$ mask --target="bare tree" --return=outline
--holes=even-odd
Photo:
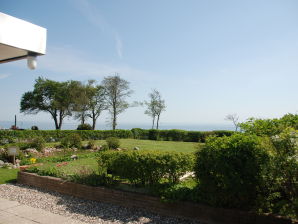
[[[159,127],[159,124],[160,116],[163,111],[165,111],[166,106],[165,105],[165,100],[162,100],[161,97],[160,93],[157,90],[158,96],[156,111],[157,119],[156,125],[156,129],[160,128]]]
[[[131,89],[130,91],[129,82],[125,80],[120,78],[121,77],[117,74],[113,76],[111,76],[105,77],[103,81],[102,80],[102,85],[105,91],[105,97],[107,105],[107,107],[111,115],[112,125],[112,129],[115,130],[117,125],[117,116],[121,113],[125,111],[129,106],[129,103],[125,99],[131,95],[133,91]]]
[[[157,114],[158,98],[159,92],[157,90],[153,90],[153,92],[149,94],[150,101],[148,102],[146,101],[144,102],[147,107],[146,111],[145,109],[145,114],[149,115],[152,119],[152,130],[154,127],[155,121]]]
[[[239,124],[238,119],[239,121],[239,116],[236,114],[228,114],[225,118],[225,120],[232,121],[235,127],[235,131],[237,131],[239,127]]]
[[[160,116],[163,111],[165,111],[165,102],[166,101],[162,100],[160,92],[155,89],[149,94],[150,101],[148,102],[145,101],[145,104],[147,107],[145,114],[150,115],[148,116],[152,117],[152,129],[154,128],[155,118],[156,120],[156,129],[160,128],[159,127],[159,124]]]

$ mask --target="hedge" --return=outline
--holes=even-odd
[[[205,142],[208,136],[213,136],[213,135],[218,137],[229,136],[230,136],[235,132],[226,130],[206,131],[188,131],[176,129],[166,130],[146,129],[134,128],[131,130],[134,138],[137,139],[157,140],[170,141],[174,141],[195,142]]]
[[[132,132],[129,130],[73,130],[1,130],[0,133],[0,141],[3,143],[3,141],[12,141],[18,139],[20,140],[32,138],[39,136],[43,137],[47,142],[55,141],[59,141],[63,138],[68,136],[72,134],[78,134],[81,136],[82,140],[100,140],[105,139],[109,137],[128,138],[133,138]],[[4,143],[8,143],[9,142],[4,142]]]
[[[256,136],[250,136],[242,134],[236,134],[230,137],[214,138],[209,138],[202,150],[198,151],[196,155],[196,161],[195,170],[197,178],[200,184],[200,191],[202,194],[202,200],[213,206],[228,207],[234,208],[251,209],[256,205],[261,186],[264,184],[264,175],[269,163],[269,156],[267,152],[260,147],[259,140]]]
[[[161,180],[166,181],[170,183],[179,183],[179,177],[183,176],[187,172],[193,170],[194,160],[194,155],[189,153],[168,152],[152,151],[126,151],[122,152],[109,150],[99,153],[98,159],[99,169],[100,174],[106,175],[108,174],[121,179],[127,179],[130,183],[144,185],[155,185],[161,182]]]
[[[63,138],[71,134],[79,134],[83,140],[100,140],[105,139],[109,137],[126,138],[130,138],[148,140],[178,141],[193,142],[206,142],[207,137],[215,135],[219,137],[226,136],[230,136],[235,132],[222,130],[223,131],[188,131],[175,129],[169,130],[143,129],[137,128],[129,130],[0,130],[0,144],[4,144],[20,140],[28,139],[38,137],[42,137],[48,142],[55,141],[59,141]]]

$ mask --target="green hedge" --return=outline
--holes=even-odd
[[[11,141],[19,139],[24,139],[33,138],[39,136],[43,137],[47,142],[54,141],[59,141],[63,138],[73,134],[78,134],[81,136],[82,140],[98,140],[105,139],[109,137],[128,138],[133,138],[132,132],[129,130],[1,130],[0,133],[0,142],[5,143],[4,141]]]
[[[269,163],[269,155],[265,150],[260,147],[259,140],[256,136],[250,136],[242,134],[236,134],[230,137],[214,138],[209,138],[202,150],[198,151],[196,155],[196,161],[195,170],[198,181],[201,194],[201,200],[213,206],[248,209],[254,208],[257,204],[257,200],[260,194],[260,189],[264,184],[264,176]]]
[[[195,142],[205,142],[208,136],[213,136],[213,135],[218,137],[229,136],[230,136],[235,132],[231,131],[224,130],[210,131],[188,131],[176,129],[167,130],[145,129],[135,128],[131,130],[134,138],[137,139],[159,140],[168,141],[174,141]]]
[[[143,129],[135,128],[131,130],[65,130],[0,130],[0,144],[5,144],[19,140],[28,139],[38,137],[42,137],[48,142],[55,141],[59,141],[63,138],[69,135],[74,134],[79,134],[83,140],[100,140],[105,139],[109,137],[126,138],[130,138],[148,140],[178,141],[193,142],[205,142],[207,137],[214,135],[219,137],[226,136],[230,136],[235,132],[222,130],[223,131],[188,131],[175,129],[169,130]]]
[[[194,154],[171,152],[147,151],[127,151],[123,152],[113,151],[104,151],[99,154],[98,159],[99,169],[100,173],[105,175],[108,174],[121,179],[125,179],[129,180],[132,184],[149,185],[155,185],[161,182],[161,180],[166,181],[170,183],[179,183],[179,177],[183,176],[187,171],[192,171],[194,163]]]

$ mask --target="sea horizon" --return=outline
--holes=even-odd
[[[234,126],[231,124],[222,124],[218,123],[218,124],[214,123],[210,124],[202,124],[176,123],[171,123],[161,122],[158,128],[162,130],[171,129],[178,129],[192,131],[202,131],[225,130],[234,130]],[[45,122],[23,121],[17,121],[17,127],[21,129],[31,129],[32,126],[37,126],[41,130],[55,130],[54,122]],[[124,129],[129,130],[133,128],[151,129],[152,125],[147,123],[123,123],[119,122],[116,129]],[[62,130],[75,130],[79,123],[71,122],[66,122],[62,124]],[[0,121],[0,129],[9,129],[15,123],[12,121]],[[96,130],[111,130],[111,125],[104,123],[98,123],[96,126]]]

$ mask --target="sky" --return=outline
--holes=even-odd
[[[129,82],[134,94],[129,98],[130,102],[148,100],[148,95],[154,88],[160,92],[166,103],[166,110],[161,116],[161,126],[167,124],[187,125],[206,124],[218,125],[231,123],[225,120],[227,114],[238,114],[241,122],[250,117],[267,118],[281,117],[284,113],[298,113],[298,0],[251,0],[247,1],[217,0],[204,1],[200,0],[153,0],[149,1],[141,0],[111,1],[95,0],[54,0],[48,1],[26,0],[0,0],[0,11],[43,27],[47,28],[47,54],[38,58],[37,70],[28,70],[25,60],[0,65],[0,121],[13,121],[15,113],[21,121],[53,122],[49,114],[26,115],[19,112],[22,94],[33,89],[35,79],[39,76],[58,81],[95,79],[100,83],[104,77],[117,73]],[[132,107],[119,116],[119,123],[146,124],[150,128],[151,118],[144,114],[145,107]],[[110,116],[104,112],[97,122],[104,124]],[[65,122],[78,122],[68,118]]]

